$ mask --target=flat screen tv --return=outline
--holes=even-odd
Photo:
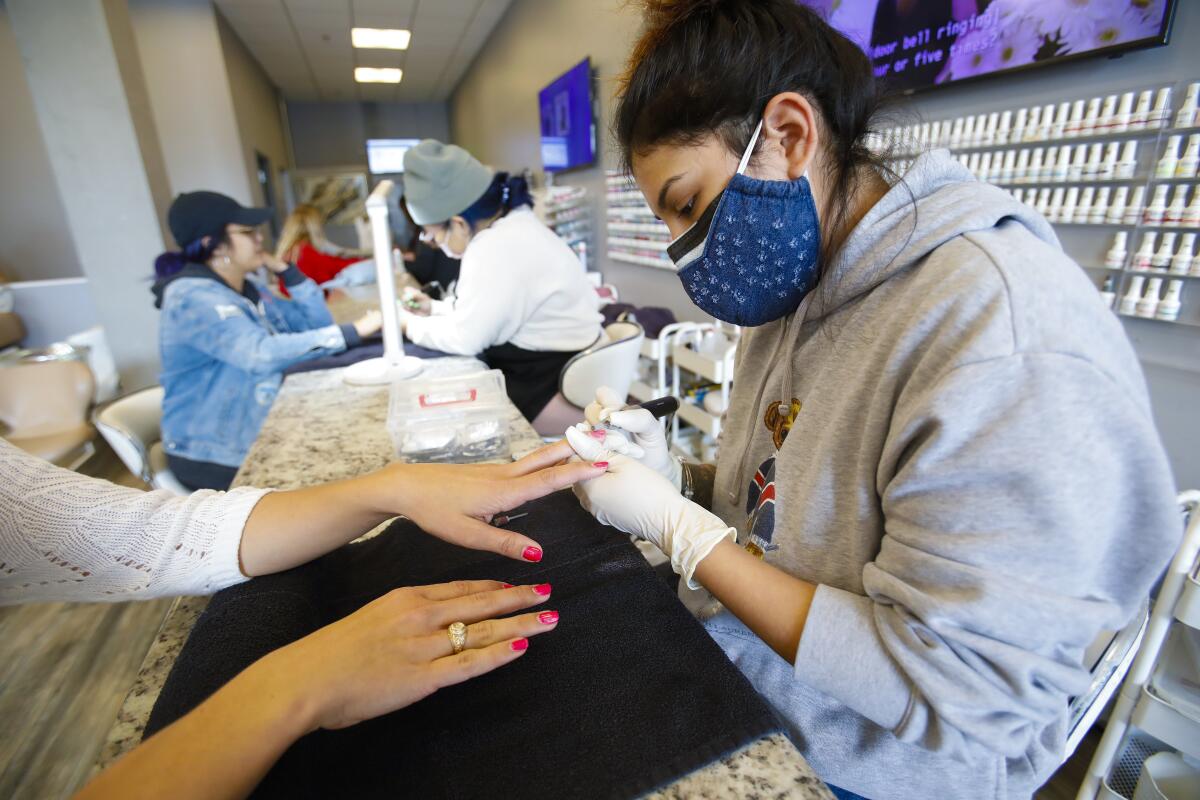
[[[404,172],[403,162],[404,154],[412,147],[418,144],[420,139],[368,139],[366,143],[368,162],[368,168],[371,174],[395,174]]]
[[[596,131],[593,113],[590,58],[585,59],[557,78],[539,92],[541,156],[545,171],[556,172],[594,164],[596,156]]]
[[[833,25],[861,46],[872,59],[877,77],[892,89],[908,92],[1090,56],[1109,55],[1128,50],[1166,44],[1177,0],[798,0],[818,10]]]

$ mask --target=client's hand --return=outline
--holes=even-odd
[[[281,274],[288,269],[289,264],[278,258],[272,253],[268,251],[263,251],[262,262],[272,273]]]
[[[574,490],[582,505],[599,521],[654,544],[670,558],[673,569],[685,579],[689,588],[697,588],[692,579],[696,567],[723,539],[736,537],[736,531],[714,514],[684,498],[668,480],[653,470],[626,456],[614,454],[609,459],[607,472],[599,477],[576,484]]]
[[[401,305],[408,311],[420,316],[429,316],[432,310],[432,302],[431,298],[419,290],[411,287],[405,287],[401,300]]]
[[[585,419],[594,428],[604,424],[631,434],[632,441],[642,452],[623,452],[623,454],[633,457],[665,477],[679,490],[682,485],[682,472],[678,460],[671,455],[662,424],[648,410],[639,408],[624,410],[624,399],[609,387],[601,387],[597,390],[596,399],[585,408]]]
[[[382,316],[380,311],[372,310],[367,312],[361,317],[353,323],[353,325],[360,338],[366,338],[380,331],[382,324]]]
[[[363,479],[376,482],[375,491],[385,498],[386,508],[409,518],[427,532],[448,542],[474,549],[492,551],[517,560],[540,561],[543,553],[537,542],[518,533],[487,524],[493,516],[576,483],[603,474],[604,468],[581,462],[563,463],[574,454],[567,441],[542,448],[514,463],[497,465],[393,464]]]
[[[407,706],[442,688],[481,675],[519,658],[526,650],[529,637],[553,630],[559,617],[556,612],[529,613],[503,619],[494,618],[547,601],[550,585],[510,587],[494,581],[460,581],[452,583],[397,589],[381,597],[343,619],[266,656],[250,668],[275,691],[292,695],[305,720],[307,730],[342,728]],[[465,648],[456,656],[446,628],[458,620],[467,624]]]

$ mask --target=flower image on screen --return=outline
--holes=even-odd
[[[892,88],[914,90],[1019,68],[1042,65],[1078,56],[1165,43],[1172,0],[800,0],[817,10],[833,25],[861,46],[872,59],[877,77]]]

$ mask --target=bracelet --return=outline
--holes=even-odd
[[[691,471],[688,463],[681,457],[677,457],[681,470],[681,493],[684,498],[688,500],[694,500],[695,489]]]

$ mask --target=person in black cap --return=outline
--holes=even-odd
[[[162,434],[168,463],[177,478],[189,488],[226,489],[229,485],[260,428],[282,382],[282,371],[298,361],[334,354],[356,345],[381,328],[379,312],[370,312],[351,325],[335,325],[317,284],[264,249],[259,226],[270,217],[270,209],[245,207],[219,192],[198,191],[179,195],[168,210],[168,226],[183,251],[162,253],[156,261],[155,305],[163,311],[159,330],[164,392]],[[279,299],[252,275],[263,265],[282,278],[293,299]]]

